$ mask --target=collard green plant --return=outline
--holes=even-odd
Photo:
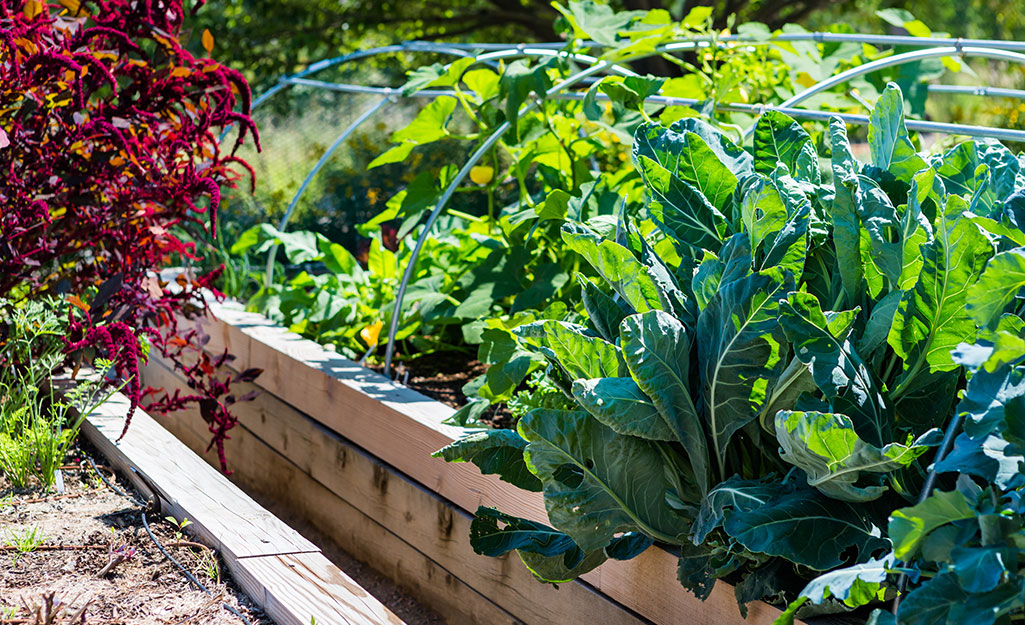
[[[490,444],[458,442],[438,453],[449,461],[469,461],[522,485],[524,468],[540,481],[552,529],[482,510],[491,531],[473,537],[483,553],[508,551],[590,565],[609,557],[618,536],[634,533],[681,549],[680,582],[704,598],[721,577],[737,584],[738,601],[798,599],[791,611],[837,611],[895,596],[898,571],[910,572],[911,589],[896,616],[898,623],[930,623],[924,607],[941,595],[951,614],[996,617],[1022,608],[1015,544],[1021,514],[1013,490],[1021,485],[1014,412],[1025,385],[1016,364],[1025,352],[1021,303],[1025,162],[995,142],[974,141],[930,157],[919,153],[905,126],[901,91],[890,84],[874,106],[868,135],[870,163],[854,158],[845,127],[838,119],[829,124],[829,159],[823,168],[812,138],[801,126],[777,112],[759,119],[751,149],[742,149],[716,128],[696,119],[640,123],[635,133],[632,158],[644,184],[644,210],[619,216],[614,229],[593,218],[562,225],[564,243],[588,262],[578,279],[584,287],[574,324],[552,318],[514,327],[507,350],[522,350],[545,366],[545,381],[563,391],[565,406],[536,408],[519,420],[518,436],[477,436]],[[940,490],[916,505],[943,431],[958,414],[968,415],[954,451],[938,464]],[[513,541],[528,527],[542,538]]]

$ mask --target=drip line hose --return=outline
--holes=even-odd
[[[145,513],[149,507],[149,503],[140,501],[119,488],[106,478],[91,458],[87,457],[87,461],[106,486],[120,496],[128,499],[140,507],[139,511],[144,528],[153,543],[161,554],[186,576],[189,581],[200,590],[209,596],[214,596],[212,592],[166,550],[153,533],[150,527]],[[239,618],[247,625],[254,625],[251,621],[234,607],[225,602],[221,602],[221,607]],[[132,471],[141,477],[136,469],[132,467]]]

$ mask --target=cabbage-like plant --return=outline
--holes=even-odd
[[[517,432],[483,431],[438,452],[449,461],[469,461],[522,487],[543,492],[551,528],[481,509],[470,538],[479,552],[495,556],[516,548],[538,577],[552,582],[572,578],[610,558],[632,557],[655,541],[681,548],[680,581],[703,598],[719,578],[736,583],[738,601],[795,599],[810,577],[850,565],[884,571],[869,591],[858,585],[854,596],[831,584],[833,600],[814,609],[835,610],[896,595],[896,566],[912,553],[901,547],[910,528],[888,520],[891,512],[916,503],[942,431],[965,406],[954,408],[967,376],[957,347],[993,334],[1022,343],[1018,282],[988,277],[985,268],[1025,242],[1025,163],[996,142],[969,141],[934,157],[919,154],[905,127],[901,90],[890,84],[871,113],[868,138],[871,160],[866,165],[855,159],[842,121],[829,124],[830,170],[822,172],[816,146],[801,125],[774,111],[759,119],[750,151],[698,119],[642,124],[634,136],[633,159],[646,187],[647,216],[609,228],[605,223],[566,223],[563,241],[591,265],[582,275],[581,324],[551,319],[516,327],[507,340],[548,363],[544,384],[562,390],[562,405],[538,407],[521,418]]]

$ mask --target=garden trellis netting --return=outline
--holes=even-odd
[[[511,45],[494,43],[462,44],[412,41],[369,49],[317,62],[299,73],[283,77],[254,101],[254,109],[260,109],[276,94],[297,87],[373,98],[341,131],[306,174],[281,218],[277,229],[284,231],[314,179],[336,152],[352,138],[355,132],[398,101],[413,98],[430,100],[455,93],[450,89],[423,89],[411,92],[402,88],[373,86],[312,78],[325,70],[385,55],[423,53],[452,58],[473,58],[473,62],[493,66],[503,61],[521,58],[563,58],[580,68],[546,92],[544,98],[582,100],[587,96],[578,87],[589,87],[600,75],[638,76],[627,64],[656,55],[680,53],[716,46],[759,46],[794,42],[841,43],[912,47],[917,50],[893,54],[846,70],[810,86],[776,106],[735,103],[716,103],[716,110],[745,113],[757,119],[766,111],[775,110],[799,120],[827,122],[832,116],[852,125],[867,125],[870,116],[797,108],[809,98],[872,72],[929,59],[958,58],[981,58],[1025,65],[1025,42],[816,32],[812,33],[786,33],[760,39],[739,35],[692,39],[665,44],[653,51],[623,59],[605,60],[593,55],[567,51],[565,42]],[[468,173],[508,129],[508,122],[489,135],[468,157],[426,218],[406,265],[395,298],[384,361],[384,373],[390,376],[400,310],[418,256],[433,226]],[[1025,131],[985,126],[907,119],[908,130],[1024,142]],[[1025,91],[982,86],[926,85],[929,93],[1025,99]],[[691,106],[702,104],[696,99],[652,95],[645,100],[653,104]],[[265,283],[271,283],[276,247],[272,245],[267,257]],[[580,47],[600,54],[602,44],[587,41]],[[537,105],[536,100],[522,105],[521,114]],[[595,94],[596,101],[609,100],[604,93]],[[753,122],[743,134],[748,139],[754,128]]]

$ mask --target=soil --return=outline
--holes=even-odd
[[[423,355],[395,365],[395,377],[396,381],[440,402],[457,409],[465,405],[468,400],[462,389],[465,384],[486,372],[488,366],[476,359],[468,361],[465,354],[445,351]],[[494,428],[509,428],[514,426],[512,417],[504,405],[493,406],[481,417],[481,421]],[[368,368],[382,373],[383,365],[367,364]]]
[[[244,621],[221,606],[227,603],[255,625],[272,623],[231,581],[226,569],[213,552],[204,548],[174,544],[188,539],[187,529],[179,536],[179,529],[152,511],[146,517],[155,536],[175,558],[212,592],[211,596],[199,590],[160,553],[143,528],[140,506],[104,485],[87,462],[62,468],[66,494],[46,493],[40,488],[15,489],[0,476],[0,623],[37,623],[34,614],[46,603],[63,606],[63,617],[53,622],[67,622],[84,605],[84,623],[181,624],[244,625]],[[125,480],[117,480],[109,469],[100,468],[108,479],[133,498],[142,499]],[[39,545],[23,553],[13,544],[30,534]],[[99,573],[122,553],[129,557],[101,577]],[[218,568],[203,566],[216,560]]]
[[[0,474],[0,625],[36,625],[35,612],[52,596],[52,603],[64,605],[63,617],[53,623],[66,623],[85,604],[84,622],[93,625],[119,624],[146,625],[246,625],[245,621],[222,607],[225,602],[247,618],[252,625],[273,625],[273,621],[234,584],[226,567],[215,553],[196,544],[176,544],[191,541],[188,527],[180,528],[151,510],[146,517],[152,531],[167,551],[212,592],[212,596],[200,591],[160,553],[143,528],[140,506],[129,498],[144,499],[127,480],[98,464],[105,477],[128,496],[118,495],[98,478],[85,457],[102,458],[83,440],[80,449],[69,457],[74,463],[62,468],[66,494],[46,493],[40,488],[14,489]],[[327,557],[409,625],[443,625],[445,621],[370,568],[335,547],[309,527],[298,526],[299,530],[324,548]],[[31,533],[40,546],[21,554],[13,544]],[[102,578],[97,574],[119,553],[133,553]],[[217,560],[217,569],[210,568],[211,559]]]

